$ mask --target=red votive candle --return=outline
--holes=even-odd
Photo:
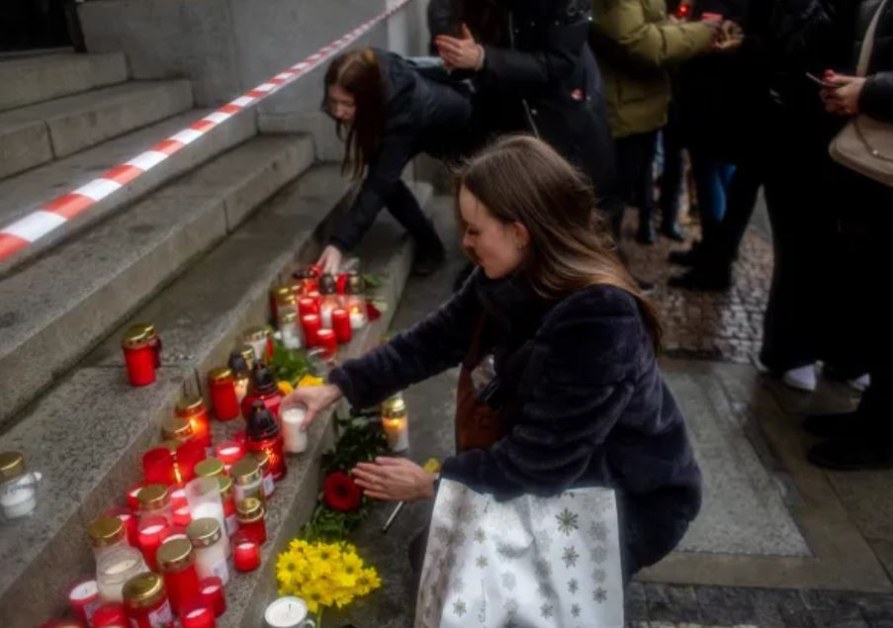
[[[240,417],[240,406],[235,384],[235,379],[232,369],[224,367],[210,371],[208,378],[211,402],[216,418],[221,421],[227,421]]]
[[[142,458],[142,462],[144,479],[146,484],[159,484],[170,485],[176,483],[175,464],[175,458],[173,453],[166,447],[157,447],[147,451]]]
[[[265,509],[263,504],[258,498],[248,498],[238,503],[237,508],[237,517],[239,529],[238,536],[255,541],[258,545],[262,545],[267,541],[267,536],[265,522]]]
[[[340,295],[346,294],[347,289],[349,282],[350,277],[350,273],[343,272],[338,274],[336,280],[336,293]]]
[[[128,626],[125,608],[122,604],[114,603],[107,603],[98,607],[91,618],[91,624],[93,628],[121,628]]]
[[[208,412],[203,399],[201,396],[191,396],[179,402],[175,410],[175,416],[189,421],[192,431],[193,439],[201,443],[204,448],[210,448],[211,444],[210,421]]]
[[[200,462],[206,458],[206,450],[204,445],[197,439],[193,439],[182,443],[177,447],[176,454],[176,459],[180,477],[180,482],[184,485],[195,478],[195,466]]]
[[[247,447],[247,433],[245,430],[241,430],[232,435],[232,440],[243,447]]]
[[[308,296],[304,296],[298,300],[298,307],[300,316],[313,315],[319,315],[319,298]]]
[[[108,510],[103,513],[104,516],[116,517],[120,519],[126,532],[128,543],[133,547],[139,548],[139,539],[138,522],[137,518],[132,511],[127,508],[121,507],[117,507]]]
[[[187,602],[181,610],[179,615],[182,628],[214,628],[216,624],[215,620],[215,616],[212,608],[206,605],[201,598]]]
[[[223,584],[219,577],[213,576],[204,579],[200,581],[200,591],[201,599],[205,605],[213,609],[214,615],[217,617],[221,616],[226,610],[226,601]]]
[[[338,342],[334,331],[330,329],[320,329],[317,333],[317,343],[323,350],[325,358],[330,358],[334,357],[337,351]]]
[[[97,583],[95,579],[89,579],[77,583],[70,588],[68,594],[68,602],[74,616],[86,625],[91,625],[91,619],[96,610],[102,603],[99,592]]]
[[[234,538],[233,546],[234,548],[234,564],[236,569],[241,572],[249,572],[258,568],[261,563],[260,545],[251,537],[239,532]]]
[[[224,465],[228,473],[231,466],[243,458],[246,452],[244,442],[241,443],[234,440],[228,440],[218,444],[215,448],[215,455]]]
[[[178,488],[171,491],[170,494],[170,502],[171,508],[175,510],[183,506],[189,505],[186,497],[186,493],[184,488]]]
[[[134,512],[139,512],[139,507],[138,494],[142,488],[144,488],[147,484],[142,482],[138,482],[130,486],[125,493],[127,503],[130,509]]]
[[[163,545],[168,541],[176,539],[188,539],[187,528],[176,525],[169,525],[160,535],[160,544]]]
[[[142,520],[139,525],[139,529],[138,546],[148,567],[153,571],[157,569],[156,557],[156,553],[162,541],[162,535],[169,527],[167,520],[161,516],[150,516]]]
[[[308,314],[301,317],[301,323],[304,335],[305,343],[305,347],[312,347],[316,346],[318,341],[317,338],[318,333],[321,329],[321,317],[317,314]]]
[[[195,555],[191,542],[187,537],[182,539],[170,539],[164,542],[158,552],[158,566],[164,578],[165,587],[167,591],[172,610],[182,619],[182,612],[189,603],[199,598],[199,582],[195,563]]]
[[[145,386],[156,382],[157,353],[151,339],[148,335],[144,326],[134,326],[127,330],[122,340],[122,347],[124,355],[128,379],[130,384],[135,387]]]
[[[179,527],[184,528],[188,527],[192,520],[191,513],[188,505],[184,506],[181,506],[173,511],[173,525]]]
[[[352,335],[349,312],[343,308],[335,308],[332,313],[332,320],[333,330],[339,343],[346,343],[350,342]]]

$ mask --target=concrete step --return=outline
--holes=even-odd
[[[347,186],[334,167],[317,167],[286,187],[257,214],[142,309],[133,319],[153,316],[166,347],[159,383],[140,390],[125,385],[117,348],[117,331],[69,377],[41,400],[20,424],[0,437],[0,450],[18,448],[26,452],[31,466],[45,474],[39,508],[27,522],[0,528],[0,558],[9,568],[0,573],[0,607],[9,608],[15,599],[17,617],[3,624],[13,627],[36,625],[62,610],[64,599],[45,593],[59,591],[74,575],[91,573],[93,562],[84,539],[85,526],[98,513],[120,502],[126,488],[140,478],[140,454],[158,440],[159,422],[171,415],[173,404],[231,350],[241,329],[267,319],[268,289],[301,261],[314,258],[325,223]],[[280,538],[284,522],[297,506],[315,500],[318,455],[331,432],[327,418],[311,430],[312,453],[291,460],[288,478],[279,484],[266,522],[272,538]],[[396,299],[408,271],[409,247],[399,242],[403,231],[392,222],[377,223],[367,241],[382,253],[368,258],[367,269],[388,274],[388,299]],[[228,588],[231,625],[250,625],[239,620],[253,604],[259,585],[271,578],[264,570],[236,578]],[[358,337],[343,352],[356,355],[371,344],[387,326],[388,314]],[[237,425],[214,424],[216,440],[236,429]],[[265,570],[273,565],[267,554]],[[65,443],[54,448],[46,443]]]
[[[21,172],[56,158],[68,156],[112,138],[190,109],[194,106],[191,85],[187,80],[163,81],[129,82],[20,108],[0,114],[0,179]]]
[[[209,249],[265,198],[309,167],[314,159],[312,141],[304,136],[257,137],[158,191],[132,207],[0,282],[0,372],[18,374],[0,381],[0,429],[14,421],[16,412],[94,347],[121,320],[187,267],[191,260]]]
[[[210,110],[191,110],[184,113],[108,141],[69,157],[55,161],[0,181],[0,225],[7,225],[65,193],[81,187],[111,168],[143,153],[163,138],[173,135],[208,114]],[[133,203],[133,201],[166,182],[189,171],[215,156],[248,139],[256,134],[256,120],[253,110],[236,115],[199,140],[190,144],[119,190],[96,203],[87,211],[68,221],[62,226],[31,245],[18,254],[0,263],[0,275],[31,259],[87,226]]]
[[[5,86],[0,92],[0,111],[54,99],[126,81],[128,76],[126,59],[122,52],[97,54],[52,54],[9,59],[0,62],[0,85]]]

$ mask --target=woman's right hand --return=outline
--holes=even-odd
[[[343,254],[335,245],[327,245],[324,249],[316,264],[322,267],[322,273],[337,274],[341,265]]]
[[[299,405],[306,407],[306,415],[301,430],[307,430],[317,415],[339,400],[343,395],[341,391],[335,384],[325,384],[327,385],[299,387],[285,397],[282,401],[284,407]]]

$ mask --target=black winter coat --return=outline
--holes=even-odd
[[[701,479],[681,414],[658,369],[651,342],[634,298],[615,287],[593,286],[553,302],[537,296],[522,277],[490,281],[478,269],[447,304],[383,346],[334,370],[330,377],[354,406],[369,407],[399,390],[459,364],[468,350],[479,319],[487,320],[481,346],[494,354],[497,387],[488,402],[498,410],[508,435],[487,450],[472,450],[444,460],[442,474],[503,500],[524,493],[552,496],[571,486],[610,486],[617,490],[620,506],[624,569],[627,576],[661,558],[677,544],[701,506]]]
[[[359,193],[347,215],[338,224],[330,240],[344,252],[354,248],[374,221],[394,187],[400,184],[402,172],[413,157],[423,152],[439,158],[456,157],[468,147],[470,140],[471,104],[468,98],[452,87],[423,76],[409,61],[391,52],[374,49],[384,76],[386,88],[385,124],[377,153],[368,165],[366,175]]]
[[[860,111],[879,120],[893,121],[893,1],[888,1],[879,20],[875,34],[874,45],[867,72],[869,77],[863,87],[859,102]],[[879,7],[881,0],[864,0],[858,7],[856,18],[856,39],[853,49],[853,68],[857,62],[864,38],[872,18]]]

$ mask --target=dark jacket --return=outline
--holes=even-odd
[[[483,34],[473,22],[469,27],[485,50],[484,67],[473,76],[476,89],[475,110],[482,136],[524,131],[538,135],[588,176],[599,194],[614,186],[613,145],[600,107],[598,68],[588,46],[589,0],[505,0],[494,3],[496,27]]]
[[[487,450],[472,450],[444,460],[442,474],[503,500],[524,493],[552,496],[571,486],[599,485],[616,488],[620,502],[625,572],[629,574],[660,559],[677,544],[700,508],[701,478],[687,436],[683,418],[658,369],[651,342],[634,298],[620,289],[597,285],[552,302],[537,296],[521,277],[498,281],[488,280],[478,269],[447,304],[383,346],[334,370],[330,377],[355,407],[371,406],[395,392],[459,364],[469,349],[473,331],[482,314],[487,318],[482,344],[495,355],[496,391],[487,401],[498,410],[508,435]]]
[[[861,92],[859,103],[860,111],[879,120],[893,121],[893,1],[888,1],[879,20],[875,34],[874,44],[867,71],[868,78]],[[856,16],[856,39],[853,49],[853,69],[857,63],[867,29],[880,4],[880,0],[865,0],[859,4]]]
[[[423,151],[438,158],[459,154],[466,144],[471,117],[471,102],[456,89],[425,77],[415,70],[410,62],[394,53],[376,49],[375,52],[384,75],[386,90],[386,119],[378,151],[369,164],[361,189],[350,210],[336,227],[330,241],[343,251],[349,251],[357,245],[391,194],[400,183],[402,172],[411,159]]]

